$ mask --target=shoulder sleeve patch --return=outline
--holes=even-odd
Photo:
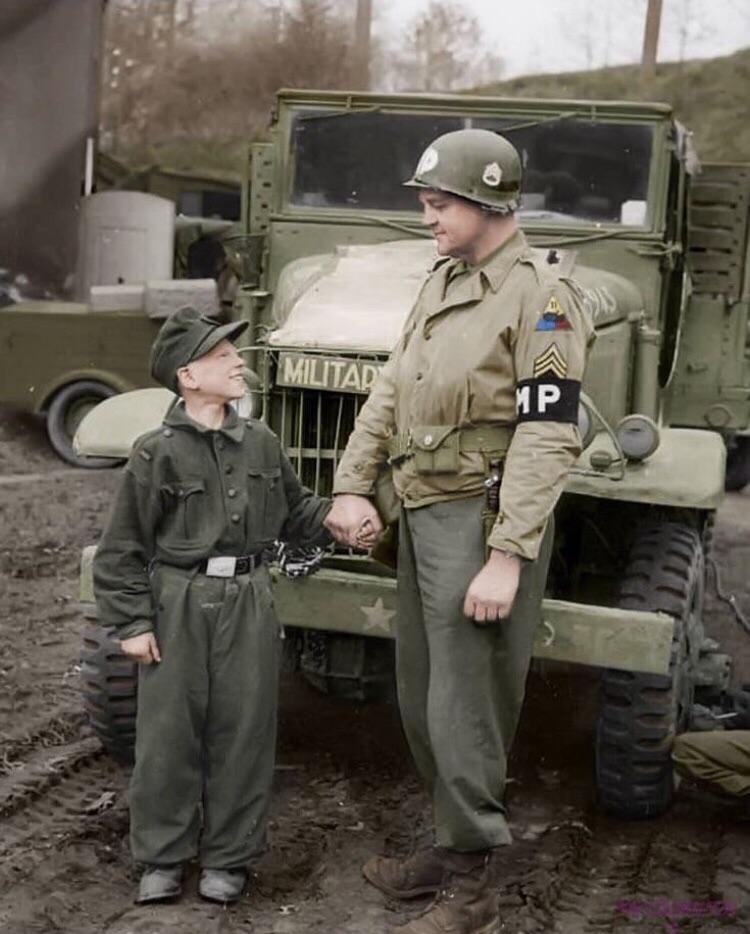
[[[572,326],[567,316],[558,299],[553,295],[549,300],[544,310],[535,327],[535,331],[550,331],[571,330]]]
[[[152,454],[146,448],[141,448],[138,452],[141,458],[148,462],[152,461]]]

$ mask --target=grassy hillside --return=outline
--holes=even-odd
[[[654,80],[646,86],[641,83],[638,66],[621,66],[586,72],[525,76],[476,89],[475,93],[497,94],[502,96],[657,101],[672,104],[678,119],[694,132],[695,145],[700,158],[705,161],[750,161],[750,49],[745,49],[726,57],[660,65]]]

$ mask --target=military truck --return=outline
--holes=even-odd
[[[669,803],[672,786],[669,751],[674,735],[687,728],[696,693],[720,692],[729,678],[729,660],[703,632],[704,570],[713,517],[724,493],[725,436],[747,427],[750,399],[746,338],[748,309],[747,244],[750,171],[745,165],[699,165],[689,135],[665,104],[509,99],[473,96],[351,94],[294,90],[278,94],[270,142],[252,146],[242,221],[261,261],[240,288],[233,313],[251,322],[247,361],[261,379],[252,410],[278,433],[302,480],[321,494],[328,493],[348,435],[436,255],[411,191],[401,187],[427,143],[443,132],[473,126],[503,133],[519,148],[525,170],[520,224],[545,262],[578,279],[598,331],[578,418],[584,447],[557,510],[554,554],[534,654],[539,659],[601,668],[601,704],[596,733],[596,780],[602,806],[620,816],[644,817],[660,813]],[[365,697],[389,676],[396,584],[393,574],[365,555],[336,548],[316,574],[296,581],[277,575],[276,603],[295,662],[310,680],[336,695]],[[107,634],[93,626],[87,630],[82,679],[92,723],[110,752],[128,756],[137,694],[134,670]],[[100,404],[82,424],[83,447],[92,455],[122,457],[146,423],[143,395],[128,408],[127,396]],[[83,556],[82,599],[86,617],[94,619],[90,547]],[[156,398],[150,421],[155,425],[170,399]]]

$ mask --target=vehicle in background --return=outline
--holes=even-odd
[[[322,495],[330,492],[337,464],[359,411],[436,256],[411,192],[402,186],[427,143],[443,132],[473,125],[505,134],[521,152],[525,171],[520,225],[550,269],[577,279],[599,335],[590,359],[578,421],[584,446],[556,513],[556,539],[535,658],[601,668],[601,707],[596,736],[596,770],[600,800],[607,811],[642,818],[664,810],[673,793],[669,751],[674,735],[688,728],[696,694],[705,702],[727,685],[729,660],[703,632],[704,561],[715,510],[724,496],[725,439],[748,427],[750,381],[746,343],[748,308],[747,256],[749,175],[746,166],[699,166],[688,133],[675,121],[670,106],[644,103],[504,99],[487,97],[282,91],[270,143],[254,145],[241,222],[251,257],[231,313],[251,322],[248,363],[261,379],[254,412],[278,433],[302,480]],[[392,574],[366,556],[336,549],[317,574],[293,582],[279,574],[275,602],[300,668],[310,680],[333,693],[362,698],[389,678],[396,584]],[[111,751],[125,756],[131,742],[136,696],[134,672],[105,634],[92,627],[86,637],[84,676],[92,723]],[[120,431],[113,431],[112,402],[94,408],[80,429],[89,455],[123,457],[133,442],[125,397],[116,400]],[[82,598],[86,615],[95,619],[89,549],[83,557]]]

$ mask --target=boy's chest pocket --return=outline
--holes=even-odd
[[[281,474],[281,468],[277,466],[249,466],[248,471],[248,507],[252,522],[256,527],[256,531],[261,531],[257,527],[265,528],[268,535],[275,536],[287,515],[287,506]]]
[[[206,488],[205,481],[201,479],[194,479],[175,482],[162,486],[162,492],[166,500],[167,509],[172,515],[172,525],[174,533],[188,540],[200,539],[205,530],[206,516]]]

